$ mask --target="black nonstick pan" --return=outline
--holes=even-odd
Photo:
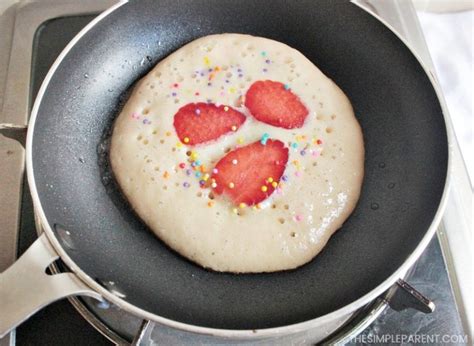
[[[331,316],[348,314],[385,291],[411,266],[427,244],[440,220],[448,174],[448,136],[441,106],[430,78],[410,49],[383,23],[354,4],[344,0],[243,0],[139,0],[122,4],[95,21],[76,37],[57,61],[42,87],[36,101],[28,134],[28,178],[37,212],[48,242],[79,280],[104,297],[136,315],[195,331],[200,327],[231,330],[255,330],[288,326],[307,321],[323,321]],[[366,155],[363,189],[357,208],[341,229],[330,240],[324,251],[308,264],[296,270],[269,274],[235,275],[208,271],[188,261],[167,247],[138,219],[120,193],[108,170],[106,139],[112,124],[131,87],[159,61],[188,42],[205,35],[226,32],[251,34],[281,41],[299,50],[342,88],[351,101],[363,131]]]

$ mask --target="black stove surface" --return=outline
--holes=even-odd
[[[353,341],[354,344],[381,344],[381,337],[386,337],[386,344],[398,344],[404,340],[406,344],[418,343],[406,338],[411,335],[423,335],[430,338],[428,344],[458,344],[464,334],[458,311],[457,310],[438,239],[435,237],[416,265],[408,281],[435,302],[436,308],[434,313],[426,315],[411,309],[398,313],[388,308],[375,322]],[[18,345],[105,345],[111,343],[92,327],[73,307],[66,299],[48,306],[32,317],[18,328],[16,339]],[[34,99],[49,68],[65,46],[94,16],[73,16],[54,19],[44,23],[37,31],[34,42],[32,65],[31,99]],[[18,255],[22,254],[36,239],[32,201],[26,181],[24,182]],[[450,339],[441,339],[445,335],[454,336]]]

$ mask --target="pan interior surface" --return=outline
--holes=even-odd
[[[379,21],[347,1],[319,1],[249,0],[244,3],[228,0],[215,1],[193,0],[142,0],[123,5],[99,22],[76,43],[65,57],[52,77],[41,100],[34,129],[32,154],[35,183],[46,218],[69,256],[87,274],[103,284],[114,282],[114,289],[124,295],[126,301],[154,314],[193,325],[230,329],[260,329],[287,325],[316,318],[336,310],[356,300],[383,282],[402,265],[426,233],[437,211],[446,182],[448,155],[447,135],[441,108],[432,85],[417,60],[397,37]],[[269,274],[234,275],[207,271],[191,263],[172,251],[156,238],[136,216],[121,195],[111,175],[107,173],[106,136],[131,86],[160,60],[186,43],[205,35],[226,32],[245,33],[281,41],[299,50],[345,91],[351,101],[364,133],[366,156],[363,190],[357,208],[341,229],[331,239],[323,252],[308,264],[296,270]],[[63,230],[71,234],[65,240]]]

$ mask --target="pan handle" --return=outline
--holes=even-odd
[[[99,300],[103,300],[101,296],[86,285],[73,273],[62,273],[49,275],[45,272],[49,265],[59,258],[58,254],[54,251],[44,233],[31,246],[12,266],[0,274],[0,339],[10,331],[43,307],[57,300],[73,295],[80,295],[89,296]]]

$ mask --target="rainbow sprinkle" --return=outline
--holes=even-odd
[[[269,134],[268,133],[264,133],[262,137],[261,138],[260,142],[262,145],[266,145],[267,142],[269,138]]]

